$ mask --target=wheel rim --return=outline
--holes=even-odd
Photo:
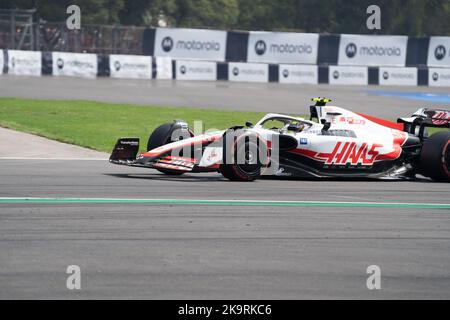
[[[258,163],[254,163],[257,158],[257,154],[249,150],[245,150],[245,155],[244,157],[245,163],[241,164],[237,163],[237,167],[243,172],[244,172],[249,175],[253,175],[259,173],[261,167]],[[238,150],[242,152],[242,148]]]

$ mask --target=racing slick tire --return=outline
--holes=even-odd
[[[246,139],[245,143],[237,144],[236,142],[233,147],[234,149],[234,163],[230,164],[221,164],[219,170],[224,177],[232,181],[253,181],[261,175],[261,171],[264,165],[260,158],[260,154],[267,154],[267,149],[264,143],[259,140],[253,141],[250,139]],[[238,156],[242,151],[244,154],[245,163],[239,165]],[[255,163],[248,163],[250,162],[257,162]]]
[[[441,131],[443,132],[438,132],[430,136],[423,144],[420,155],[420,162],[423,172],[428,176],[434,180],[442,182],[450,182],[450,131]]]
[[[149,137],[147,144],[147,149],[148,151],[169,143],[172,142],[172,135],[174,131],[180,129],[180,127],[176,125],[176,121],[164,124],[158,127],[153,131]],[[185,172],[167,169],[157,168],[158,171],[167,175],[181,175]],[[189,131],[190,136],[194,135]],[[181,135],[179,138],[183,138]]]

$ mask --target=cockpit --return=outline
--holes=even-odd
[[[311,128],[312,124],[306,121],[301,118],[298,118],[287,116],[271,114],[268,114],[255,125],[257,126],[266,129],[274,131],[280,133],[294,132],[295,133],[301,132],[306,129]]]

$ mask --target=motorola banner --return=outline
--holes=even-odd
[[[428,71],[429,76],[428,83],[429,86],[441,86],[450,87],[450,69],[448,68],[429,68]]]
[[[368,85],[368,67],[339,66],[329,66],[329,84],[338,85]]]
[[[397,85],[414,86],[418,86],[418,69],[414,67],[404,67],[400,68],[392,67],[379,67],[379,85]]]
[[[40,76],[42,68],[42,56],[40,51],[28,51],[12,50],[8,50],[8,73],[16,75],[25,75]]]
[[[317,64],[319,34],[295,33],[267,32],[250,32],[249,37],[247,55],[247,62],[254,62],[281,63],[292,63]]]
[[[406,61],[408,36],[402,36],[354,35],[347,35],[343,34],[340,39],[338,65],[381,66],[404,66]]]
[[[217,80],[217,62],[196,61],[176,60],[176,80],[200,80],[213,81]]]
[[[428,66],[445,66],[450,67],[450,37],[430,37],[430,42],[428,52]]]
[[[254,82],[268,82],[268,78],[269,64],[245,63],[228,63],[228,80],[231,81]]]
[[[227,31],[225,31],[190,29],[157,28],[156,30],[154,56],[164,56],[168,57],[186,59],[202,60],[221,61],[225,60]]]
[[[52,67],[53,75],[58,76],[76,76],[94,78],[97,74],[97,54],[80,53],[58,52],[53,52],[52,55],[53,66]]]
[[[129,78],[148,79],[152,79],[152,57],[148,56],[134,55],[110,55],[109,61],[110,65],[110,76],[114,78]]]
[[[279,64],[279,83],[304,84],[318,84],[318,65],[301,65],[283,64]]]

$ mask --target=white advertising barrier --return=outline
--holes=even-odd
[[[427,62],[428,66],[445,66],[450,67],[450,37],[430,37],[430,42],[428,52],[428,58]]]
[[[217,63],[215,62],[196,61],[176,60],[176,80],[196,80],[217,81]]]
[[[155,37],[154,52],[154,56],[164,56],[174,58],[201,60],[221,61],[225,60],[227,31],[188,29],[157,28]]]
[[[300,65],[280,64],[279,67],[279,83],[302,84],[318,84],[318,65]]]
[[[450,87],[450,68],[429,68],[428,71],[429,77],[428,84],[429,86],[446,87]]]
[[[42,71],[42,55],[40,51],[30,51],[12,50],[8,50],[8,73],[17,75],[40,76]]]
[[[4,62],[4,50],[0,49],[0,74],[3,74]]]
[[[156,68],[156,78],[159,79],[172,79],[173,75],[172,68],[172,59],[169,57],[157,57],[155,58]]]
[[[249,37],[247,55],[247,62],[254,62],[281,63],[292,63],[317,64],[319,34],[296,33],[276,32],[250,32]]]
[[[394,85],[417,86],[418,84],[418,69],[414,67],[405,67],[401,68],[395,67],[379,67],[379,85],[391,85],[396,86]]]
[[[115,78],[123,78],[146,79],[152,79],[152,57],[148,56],[130,55],[109,55],[110,73],[110,77]]]
[[[269,64],[247,63],[228,63],[228,81],[257,82],[268,82],[268,78]]]
[[[349,35],[343,34],[340,38],[339,52],[338,65],[381,66],[404,66],[406,62],[407,46],[408,36],[390,36],[368,35]]]
[[[368,85],[368,67],[339,66],[329,66],[329,84],[336,85]]]
[[[97,54],[80,53],[58,52],[52,52],[52,58],[53,62],[52,68],[54,76],[76,76],[92,78],[96,77],[97,73]]]

